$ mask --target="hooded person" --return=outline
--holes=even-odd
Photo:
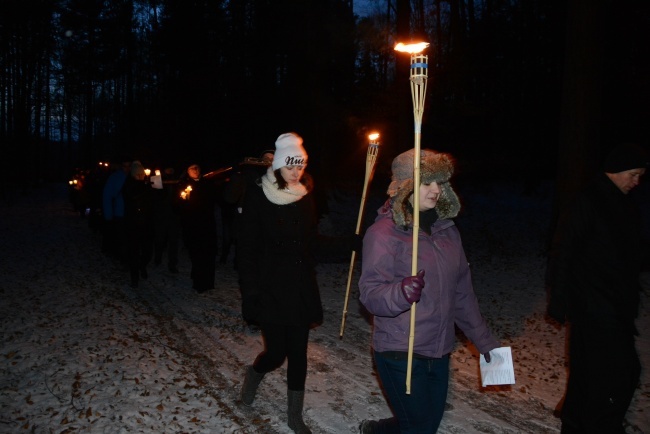
[[[454,161],[450,155],[426,149],[420,151],[420,195],[418,204],[413,203],[414,181],[413,164],[415,151],[411,149],[397,156],[392,163],[392,180],[388,188],[389,198],[379,211],[376,220],[366,231],[363,242],[362,269],[359,284],[361,302],[373,316],[373,350],[376,368],[388,401],[393,411],[393,416],[382,420],[363,420],[359,427],[361,433],[388,432],[436,432],[443,415],[448,388],[449,368],[449,356],[455,345],[455,326],[459,327],[489,362],[490,351],[500,346],[498,341],[493,337],[480,313],[477,299],[473,290],[470,271],[458,229],[453,220],[461,210],[460,202],[450,183],[454,168]],[[413,303],[417,303],[415,318],[415,329],[411,394],[405,394],[411,309]],[[414,277],[411,272],[413,251],[413,221],[415,212],[419,213],[419,225],[417,261],[419,271]]]
[[[643,252],[641,215],[635,201],[629,194],[639,183],[648,166],[648,153],[638,145],[625,143],[612,149],[603,160],[602,171],[571,203],[560,218],[549,255],[548,272],[549,299],[547,310],[548,316],[560,324],[569,321],[569,377],[561,413],[562,433],[624,433],[624,418],[639,381],[641,367],[635,344],[636,328],[635,321],[638,315],[641,288],[639,277],[642,267]]]
[[[247,369],[241,392],[241,403],[252,406],[259,385],[265,374],[279,367],[287,360],[288,425],[294,432],[302,434],[311,432],[304,422],[302,416],[307,368],[307,350],[309,330],[323,321],[323,311],[315,273],[315,261],[312,249],[317,235],[317,216],[309,177],[305,172],[308,156],[301,137],[295,133],[287,133],[279,136],[275,144],[275,157],[265,174],[247,188],[243,203],[238,243],[238,266],[240,286],[242,294],[242,314],[245,320],[259,325],[264,341],[264,350]]]

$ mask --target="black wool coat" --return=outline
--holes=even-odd
[[[242,314],[246,320],[266,324],[312,327],[321,323],[323,319],[323,311],[315,271],[315,261],[313,251],[317,236],[317,213],[312,194],[308,194],[296,202],[283,205],[277,205],[268,200],[260,184],[253,184],[246,190],[238,242],[238,264],[240,287],[242,294]]]
[[[550,267],[551,287],[548,314],[561,322],[565,317],[574,322],[593,322],[634,332],[634,321],[638,313],[640,294],[639,274],[641,270],[641,220],[632,198],[622,192],[602,173],[574,201],[571,208],[560,221],[550,256]]]

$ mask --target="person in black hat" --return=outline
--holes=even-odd
[[[640,362],[635,346],[635,337],[638,333],[635,324],[639,306],[641,286],[639,280],[642,263],[641,217],[636,204],[629,194],[639,183],[648,166],[648,154],[639,145],[625,144],[614,148],[605,158],[601,172],[587,188],[581,192],[560,220],[549,258],[549,294],[548,315],[561,324],[569,320],[569,377],[561,414],[563,434],[576,433],[624,433],[623,421],[640,377]]]

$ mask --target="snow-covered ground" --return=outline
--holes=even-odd
[[[244,370],[263,346],[260,334],[248,330],[240,317],[237,275],[230,263],[217,268],[218,288],[198,296],[191,288],[187,255],[182,251],[179,275],[169,274],[166,267],[150,268],[149,279],[135,289],[128,287],[128,273],[101,253],[99,235],[88,228],[87,222],[71,209],[65,185],[49,184],[6,195],[0,203],[0,322],[2,329],[0,356],[0,433],[291,433],[286,424],[285,367],[266,375],[252,409],[236,404]],[[544,251],[551,200],[547,186],[533,196],[522,196],[520,186],[494,184],[461,193],[465,208],[458,220],[484,316],[503,345],[513,347],[516,385],[481,388],[478,369],[478,353],[460,337],[452,358],[452,372],[448,404],[439,433],[558,433],[561,424],[552,414],[563,394],[566,379],[565,330],[545,322]],[[357,262],[344,335],[338,337],[350,259],[318,266],[326,322],[311,333],[304,418],[315,433],[356,433],[361,419],[387,417],[389,412],[372,367],[369,322],[357,303]],[[643,335],[637,340],[644,368],[641,383],[627,417],[627,433],[650,433],[650,319],[647,292],[638,325]],[[338,194],[330,199],[329,212],[322,221],[323,232],[354,231],[359,196]],[[383,197],[369,201],[367,214],[371,217]],[[650,287],[649,274],[644,275],[646,291]]]

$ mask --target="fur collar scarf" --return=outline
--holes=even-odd
[[[286,205],[297,201],[303,198],[308,193],[308,189],[303,184],[299,184],[296,186],[288,186],[284,189],[280,190],[277,183],[274,172],[270,166],[267,171],[261,178],[261,185],[264,193],[268,200],[277,205]]]

